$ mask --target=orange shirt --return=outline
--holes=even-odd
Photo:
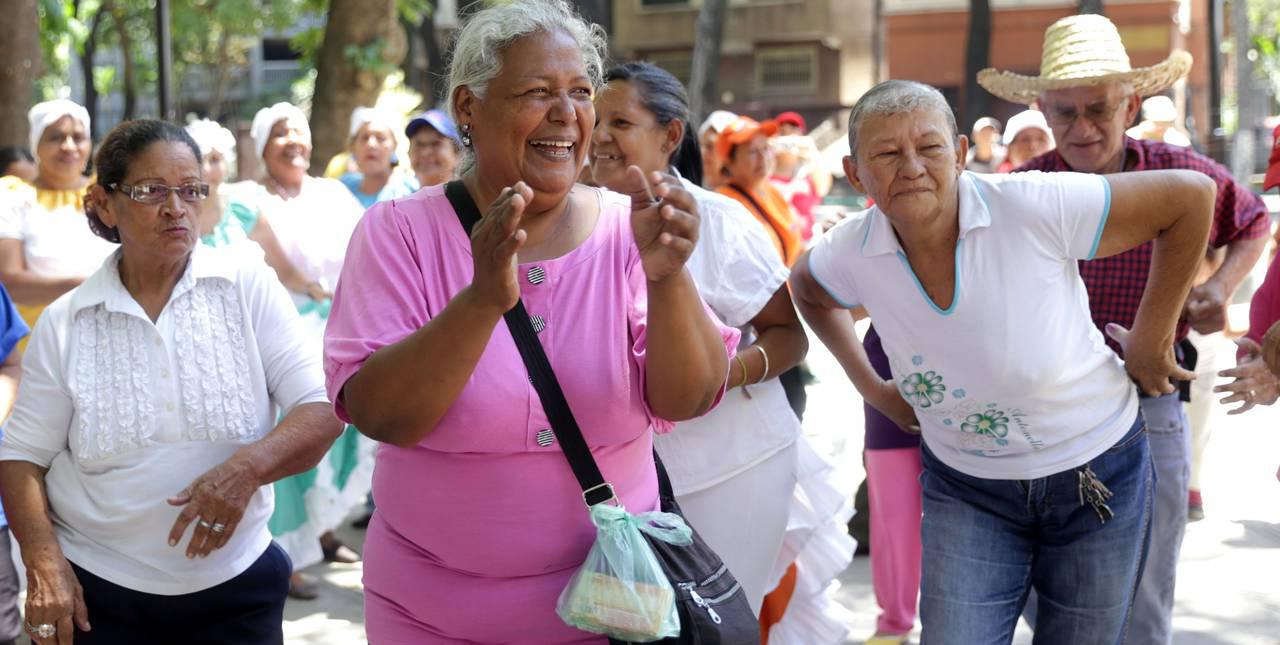
[[[733,198],[743,204],[764,226],[785,264],[790,267],[803,251],[803,243],[795,228],[796,219],[787,201],[778,190],[766,181],[759,190],[746,191],[734,184],[727,184],[717,189],[719,193]]]

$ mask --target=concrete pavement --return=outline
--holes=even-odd
[[[1203,479],[1207,519],[1189,526],[1181,555],[1175,621],[1175,645],[1280,645],[1280,484],[1275,477],[1280,461],[1280,408],[1257,409],[1243,416],[1230,417],[1217,405],[1212,418],[1212,432]],[[320,600],[290,601],[286,609],[285,640],[292,645],[348,645],[364,643],[362,595],[360,588],[360,565],[322,565],[311,570],[323,580]],[[861,481],[862,402],[833,360],[814,339],[809,361],[821,382],[811,388],[805,430],[818,446]],[[868,559],[858,557],[842,577],[838,599],[855,614],[846,643],[854,644],[873,633],[877,610],[870,582],[870,567]],[[340,533],[349,544],[359,547],[363,533],[344,527]],[[1019,645],[1031,644],[1030,632],[1021,627],[1014,642]],[[1222,341],[1224,357],[1233,354],[1229,341]]]

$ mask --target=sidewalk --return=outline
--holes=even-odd
[[[1256,409],[1241,417],[1228,417],[1220,406],[1215,409],[1203,480],[1207,519],[1189,526],[1179,565],[1177,606],[1175,616],[1175,645],[1280,645],[1280,485],[1275,476],[1280,463],[1280,408]],[[322,565],[310,571],[322,577],[321,599],[306,602],[290,601],[286,609],[285,637],[291,645],[350,645],[364,642],[362,595],[360,589],[360,565]],[[862,402],[833,360],[816,340],[812,342],[809,362],[821,382],[810,389],[805,427],[812,440],[861,480]],[[838,599],[855,614],[846,643],[855,644],[874,632],[876,611],[868,558],[857,558],[842,577]],[[359,547],[363,534],[345,527],[339,533],[352,546]],[[1031,644],[1030,632],[1021,626],[1014,642],[1019,645]],[[1223,355],[1232,355],[1229,341],[1224,341]]]

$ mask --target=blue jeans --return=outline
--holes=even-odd
[[[1159,397],[1141,399],[1142,409],[1149,433],[1149,442],[1157,478],[1149,553],[1133,608],[1127,643],[1131,645],[1171,645],[1175,581],[1180,550],[1186,527],[1191,455],[1190,429],[1184,406],[1176,393]]]
[[[1093,475],[1115,495],[1105,502],[1114,515],[1103,523],[1091,503],[1081,503],[1081,482],[1086,465],[1034,480],[993,480],[968,476],[947,466],[922,445],[923,555],[920,614],[922,623],[921,645],[1003,645],[1011,642],[1017,622],[1032,587],[1039,593],[1039,623],[1034,642],[1038,645],[1059,643],[1100,645],[1122,642],[1149,537],[1154,479],[1146,430],[1140,416],[1128,433],[1111,448],[1087,464]]]

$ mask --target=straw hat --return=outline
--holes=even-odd
[[[1046,30],[1039,76],[1029,76],[988,68],[978,73],[977,79],[980,85],[996,96],[1015,103],[1030,104],[1036,100],[1039,93],[1048,90],[1097,85],[1110,82],[1127,82],[1133,85],[1135,95],[1146,96],[1161,91],[1186,75],[1192,63],[1192,57],[1186,51],[1174,50],[1165,61],[1153,66],[1133,70],[1116,26],[1105,17],[1095,14],[1072,15],[1057,21]]]

